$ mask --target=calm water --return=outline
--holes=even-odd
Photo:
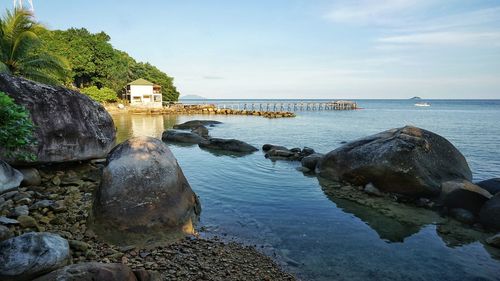
[[[264,157],[261,151],[242,157],[212,154],[195,146],[182,146],[170,145],[193,189],[201,198],[203,208],[201,222],[206,229],[206,234],[240,238],[244,242],[257,245],[268,253],[275,253],[289,264],[289,268],[305,280],[500,280],[500,261],[493,257],[497,253],[477,242],[450,248],[436,232],[436,226],[432,224],[408,229],[392,232],[392,227],[397,224],[389,218],[371,215],[369,210],[347,201],[332,201],[325,194],[315,177],[308,177],[297,171],[298,163],[272,162]],[[114,115],[120,141],[132,136],[146,135],[160,137],[164,129],[191,119],[209,119],[221,121],[225,124],[210,128],[210,135],[225,138],[237,138],[259,147],[266,143],[297,147],[309,146],[320,152],[328,152],[339,146],[341,141],[348,141],[385,130],[410,124],[433,131],[447,138],[465,155],[473,172],[475,181],[500,176],[500,101],[431,101],[432,106],[428,108],[416,108],[413,101],[391,101],[361,100],[359,104],[364,110],[342,111],[299,112],[297,118],[283,119],[267,119],[259,117],[207,115],[193,116],[168,116]],[[401,236],[389,240],[384,233]]]

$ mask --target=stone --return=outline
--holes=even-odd
[[[17,170],[13,168],[7,163],[1,160],[0,161],[0,194],[6,192],[7,192],[20,186],[21,183],[23,179],[23,175]],[[3,197],[7,200],[8,198]]]
[[[497,234],[486,239],[486,243],[497,248],[500,248],[500,233],[497,233]]]
[[[298,154],[290,150],[286,149],[281,149],[273,148],[269,150],[268,150],[266,154],[265,155],[266,158],[280,158],[284,159],[293,158],[298,158]],[[294,159],[289,159],[292,160],[296,160]]]
[[[207,139],[209,136],[209,132],[207,128],[205,126],[201,125],[197,127],[196,127],[191,130],[192,133],[196,134],[205,139]]]
[[[491,229],[500,230],[500,193],[497,193],[482,206],[479,216],[481,224]]]
[[[26,215],[22,215],[17,218],[21,227],[28,228],[33,228],[37,227],[37,223],[35,219],[33,217]]]
[[[0,225],[0,242],[10,238],[13,236],[12,233],[9,228],[3,225]]]
[[[21,205],[14,208],[14,216],[17,217],[25,215],[24,216],[30,215],[29,214],[29,210],[28,206],[24,205]]]
[[[127,266],[123,264],[114,263],[104,264],[106,263],[89,262],[81,263],[69,265],[45,275],[33,280],[36,281],[50,281],[54,280],[75,281],[92,281],[97,280],[114,281],[138,281],[133,271]]]
[[[175,130],[166,130],[162,135],[162,140],[166,142],[174,142],[183,143],[198,144],[204,141],[205,141],[205,139],[197,134],[190,132],[181,131]]]
[[[34,168],[23,168],[18,170],[23,174],[23,179],[21,183],[21,186],[37,186],[41,184],[41,178],[40,174],[38,170]]]
[[[138,281],[159,281],[163,280],[161,277],[160,273],[143,269],[139,269],[133,271]]]
[[[486,201],[492,197],[490,193],[478,186],[471,183],[471,182],[464,180],[458,180],[454,181],[450,181],[442,183],[442,189],[441,196],[443,203],[443,205],[449,209],[453,209],[457,208],[462,209],[466,209],[474,214],[478,214],[481,208]]]
[[[0,216],[0,224],[5,225],[14,225],[19,224],[19,221],[18,220],[12,219],[2,216]]]
[[[41,275],[57,269],[64,266],[69,262],[71,257],[68,242],[59,236],[54,234],[42,232],[31,232],[0,242],[0,280],[17,280],[21,281],[26,280],[31,280]]]
[[[477,185],[484,189],[493,195],[494,195],[500,192],[500,178],[494,178],[486,180],[476,183],[476,185]]]
[[[311,155],[316,153],[315,150],[309,147],[304,147],[302,150],[301,155],[304,157]]]
[[[55,207],[55,203],[53,200],[49,200],[45,199],[36,202],[29,207],[30,210],[36,210],[45,208],[49,208],[53,209]]]
[[[326,154],[319,165],[319,172],[320,176],[333,181],[344,181],[354,185],[363,186],[371,182],[382,191],[397,193],[413,197],[429,196],[438,196],[441,191],[441,184],[446,181],[463,179],[471,181],[472,175],[470,169],[463,155],[446,139],[432,132],[412,126],[406,126],[402,128],[393,129],[348,143]]]
[[[239,140],[233,139],[210,138],[210,139],[204,141],[198,144],[200,148],[227,151],[232,152],[247,153],[251,153],[259,150],[251,145],[245,142]]]
[[[70,248],[75,250],[83,252],[87,251],[90,247],[90,245],[85,242],[77,240],[69,240],[69,242]]]
[[[104,157],[114,145],[116,130],[112,118],[102,105],[79,92],[58,86],[46,85],[16,76],[3,73],[0,76],[0,90],[10,96],[16,103],[25,107],[29,112],[35,128],[36,145],[26,151],[34,154],[37,160],[9,159],[5,160],[12,165],[32,164],[42,164],[58,162],[78,161]]]
[[[94,231],[113,243],[119,245],[149,242],[150,237],[152,244],[155,240],[168,239],[182,236],[187,233],[191,234],[193,225],[197,220],[201,210],[198,198],[192,190],[174,156],[166,144],[157,139],[149,137],[138,137],[127,140],[115,147],[108,156],[101,183],[97,190],[93,206]]]
[[[324,156],[323,154],[316,153],[312,153],[314,154],[311,154],[302,158],[301,163],[302,166],[307,168],[312,171],[315,171],[317,165]]]
[[[192,121],[188,121],[181,124],[174,125],[173,128],[175,129],[179,129],[184,130],[193,129],[200,126],[214,126],[212,125],[222,124],[222,122],[211,120],[190,120]]]
[[[377,196],[383,196],[383,193],[376,187],[371,183],[369,183],[364,187],[363,191],[368,194],[370,195]]]
[[[262,150],[265,152],[266,152],[272,149],[281,150],[287,150],[289,149],[283,146],[274,145],[270,144],[265,144],[262,146]]]
[[[450,210],[450,215],[459,221],[468,224],[473,224],[476,220],[476,218],[474,214],[468,210],[459,208],[455,208]]]

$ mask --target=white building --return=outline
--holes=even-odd
[[[160,86],[141,78],[134,81],[128,84],[126,88],[126,97],[130,102],[130,106],[149,107],[162,107],[162,101],[161,86]]]

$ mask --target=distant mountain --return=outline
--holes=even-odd
[[[422,98],[420,97],[417,96],[410,98],[410,100],[419,100]]]
[[[197,95],[184,95],[186,96],[182,96],[178,99],[183,100],[194,100],[205,99],[207,98]]]

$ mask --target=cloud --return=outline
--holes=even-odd
[[[377,41],[384,44],[394,44],[398,45],[402,44],[419,45],[443,45],[466,46],[487,46],[500,47],[500,32],[429,32],[427,33],[418,33],[383,37],[378,39]]]
[[[203,79],[212,80],[219,80],[224,79],[224,77],[218,76],[203,76]]]

